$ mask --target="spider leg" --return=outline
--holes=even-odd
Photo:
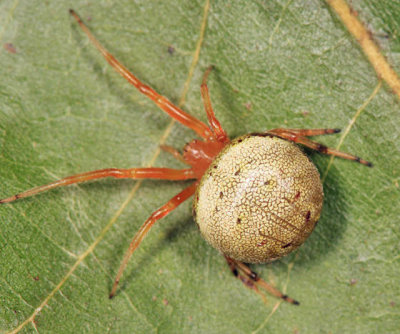
[[[171,146],[167,145],[160,145],[160,148],[164,151],[172,155],[174,158],[183,163],[189,165],[189,163],[185,160],[183,156],[178,150]]]
[[[267,301],[266,297],[262,294],[253,280],[247,276],[243,275],[239,272],[235,263],[230,258],[225,256],[225,258],[227,261],[229,267],[233,275],[241,281],[248,288],[254,290],[263,300],[265,304]]]
[[[274,129],[267,132],[268,133],[279,137],[285,139],[301,144],[312,149],[325,154],[331,155],[350,160],[360,163],[369,167],[372,167],[372,163],[354,155],[339,151],[316,142],[309,139],[306,136],[322,135],[327,134],[331,134],[340,132],[341,131],[338,129],[287,129],[277,128],[279,129]]]
[[[27,197],[58,187],[108,177],[138,179],[146,179],[144,178],[152,179],[179,180],[196,179],[192,169],[182,169],[180,170],[168,168],[157,168],[151,167],[149,168],[139,168],[123,169],[111,168],[92,171],[80,174],[73,175],[53,182],[45,185],[36,187],[26,191],[4,199],[0,199],[0,204],[8,203],[23,198]]]
[[[257,293],[261,295],[264,300],[264,296],[261,293],[258,288],[261,288],[273,295],[295,305],[299,305],[299,302],[285,295],[277,289],[266,282],[259,277],[258,274],[253,271],[245,264],[241,262],[225,256],[229,266],[233,274],[237,277],[248,287],[252,289]]]
[[[207,84],[207,80],[210,73],[214,66],[210,66],[204,74],[201,86],[201,93],[203,100],[204,105],[207,115],[211,130],[212,130],[216,137],[217,141],[224,143],[228,143],[229,139],[227,134],[216,117],[212,108],[211,101]]]
[[[94,36],[89,29],[74,10],[70,9],[70,13],[78,23],[81,28],[86,34],[92,43],[100,52],[112,67],[143,94],[149,98],[159,107],[170,116],[182,124],[192,129],[201,137],[207,140],[215,140],[214,136],[208,126],[196,118],[185,112],[173,104],[165,97],[159,94],[150,87],[143,83],[111,54],[106,49]]]
[[[274,129],[270,131],[279,132],[285,132],[290,131],[290,132],[299,136],[306,136],[304,137],[312,136],[334,134],[341,132],[341,129],[333,128],[335,129],[322,128],[324,129],[291,129],[277,128],[279,129]]]
[[[119,268],[109,297],[112,298],[115,294],[118,284],[130,258],[145,236],[152,226],[160,219],[167,215],[182,203],[188,199],[189,197],[193,195],[197,187],[197,181],[175,196],[160,208],[154,212],[152,214],[144,223],[140,228],[133,238],[126,252]]]

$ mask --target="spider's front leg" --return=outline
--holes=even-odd
[[[108,177],[136,179],[153,179],[176,180],[183,180],[194,179],[196,178],[191,168],[178,170],[169,168],[160,168],[151,167],[147,168],[136,168],[126,169],[110,168],[92,171],[74,175],[58,180],[48,184],[36,187],[31,189],[0,200],[0,204],[12,202],[18,199],[29,197],[37,194],[46,191],[62,186],[85,182],[90,180],[94,180]]]
[[[207,82],[208,77],[210,73],[213,69],[213,66],[210,66],[204,73],[202,82],[201,87],[201,93],[203,101],[204,106],[210,126],[210,128],[214,134],[218,142],[225,143],[223,144],[229,143],[229,138],[226,132],[222,127],[220,123],[216,117],[212,107]]]
[[[171,117],[194,131],[202,138],[206,140],[215,140],[215,135],[211,132],[209,127],[201,121],[187,113],[177,106],[172,103],[165,97],[158,93],[152,88],[141,81],[110,53],[96,38],[74,10],[70,9],[70,13],[74,18],[93,44],[100,52],[106,60],[114,69],[140,92],[153,101],[157,106]]]

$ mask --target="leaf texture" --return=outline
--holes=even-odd
[[[115,273],[132,236],[146,218],[188,183],[145,181],[138,186],[131,180],[104,180],[56,190],[0,207],[0,331],[79,333],[109,332],[114,333],[397,333],[400,321],[400,227],[399,223],[400,133],[399,100],[384,84],[357,115],[359,110],[379,85],[375,72],[360,48],[331,8],[323,1],[211,1],[204,38],[198,60],[193,60],[201,29],[206,1],[86,1],[48,2],[3,1],[0,5],[0,166],[0,198],[68,175],[100,168],[146,166],[153,160],[163,137],[168,145],[180,148],[194,137],[194,133],[178,124],[171,125],[170,119],[114,72],[93,47],[68,14],[69,7],[75,9],[109,50],[140,78],[175,103],[184,100],[184,109],[202,120],[206,120],[200,96],[200,82],[205,69],[212,63],[215,68],[209,79],[211,98],[218,118],[231,137],[278,127],[307,128],[329,127],[346,129],[351,124],[340,148],[374,162],[375,168],[371,169],[346,161],[309,152],[324,179],[325,202],[322,217],[314,233],[299,251],[275,263],[251,267],[264,278],[302,303],[298,308],[267,295],[267,303],[232,276],[223,258],[202,239],[191,217],[191,203],[186,203],[153,228],[131,260],[122,281],[119,293],[111,302],[108,295]],[[394,69],[400,73],[399,6],[395,1],[351,1],[360,20],[364,22]],[[156,166],[180,167],[180,163],[161,153],[154,162]],[[336,148],[341,139],[340,135],[315,139]],[[104,234],[100,233],[107,225],[112,227]]]

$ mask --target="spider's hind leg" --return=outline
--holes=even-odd
[[[284,294],[280,291],[259,277],[259,275],[253,271],[245,264],[241,262],[225,256],[225,258],[234,276],[241,280],[246,287],[253,289],[256,293],[260,295],[265,303],[265,299],[264,295],[260,292],[259,288],[266,290],[269,293],[275,296],[295,305],[299,305],[300,303]]]
[[[340,132],[340,129],[288,129],[278,128],[268,131],[267,133],[271,134],[284,139],[300,144],[317,151],[326,154],[354,161],[360,163],[369,167],[373,166],[371,162],[364,160],[357,156],[336,150],[319,143],[311,140],[306,137],[310,136],[332,134]]]

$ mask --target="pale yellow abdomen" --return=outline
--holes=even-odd
[[[317,169],[304,153],[294,143],[266,134],[251,134],[237,138],[221,151],[202,178],[194,199],[194,216],[204,238],[214,247],[233,259],[248,263],[260,263],[272,261],[289,253],[301,245],[311,233],[320,216],[323,199],[323,189]]]

